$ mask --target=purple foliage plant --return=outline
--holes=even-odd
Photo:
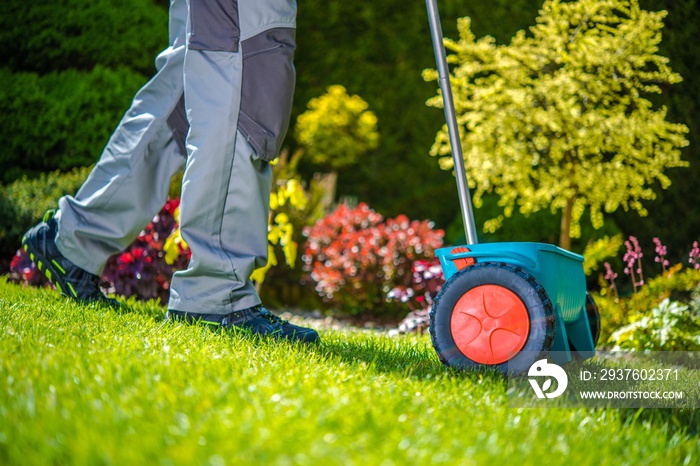
[[[391,300],[398,300],[407,305],[410,310],[409,314],[398,324],[398,332],[403,333],[415,332],[422,333],[429,327],[430,311],[434,299],[444,283],[443,271],[438,258],[415,260],[412,266],[413,278],[410,287],[400,286],[393,288],[386,297]]]

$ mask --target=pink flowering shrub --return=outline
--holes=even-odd
[[[662,268],[662,272],[665,273],[670,263],[666,258],[667,254],[667,247],[661,243],[660,239],[654,236],[653,241],[655,245],[655,262],[661,264]]]
[[[611,291],[616,299],[619,297],[615,281],[619,275],[614,272],[611,266],[607,261],[604,264],[605,269],[605,273],[604,278],[608,284]]]
[[[625,241],[626,251],[623,257],[624,267],[624,274],[630,277],[631,283],[635,294],[641,291],[646,283],[643,276],[642,259],[644,255],[637,238],[633,236],[629,236],[628,240]],[[673,267],[669,267],[670,263],[667,259],[667,248],[658,237],[653,237],[653,241],[655,248],[654,262],[661,265],[661,274],[656,278],[656,282],[671,281],[672,277],[678,273],[682,268],[682,264],[677,264]],[[604,262],[605,272],[604,278],[609,292],[618,298],[618,289],[615,281],[619,275],[613,271],[611,264]],[[700,248],[695,240],[689,253],[688,264],[693,270],[700,270]]]
[[[444,231],[433,229],[433,224],[427,221],[411,221],[404,214],[394,218],[386,219],[362,202],[357,208],[340,205],[336,211],[319,221],[312,227],[305,230],[307,238],[303,256],[304,268],[315,285],[315,289],[323,299],[337,307],[338,312],[354,315],[365,313],[377,315],[398,316],[406,313],[405,303],[424,294],[428,287],[428,282],[422,281],[416,282],[414,274],[416,262],[433,260],[435,249],[442,246]],[[409,297],[404,300],[398,296],[402,294]]]
[[[695,241],[691,250],[689,254],[689,264],[696,270],[700,269],[700,248],[697,241]]]
[[[644,285],[642,266],[642,262],[643,254],[637,238],[631,235],[624,243],[627,249],[623,259],[626,265],[624,269],[625,274],[630,276],[635,293],[638,288]]]

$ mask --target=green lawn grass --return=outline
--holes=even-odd
[[[394,337],[357,331],[323,331],[321,344],[308,346],[270,341],[163,321],[164,309],[152,303],[134,303],[129,313],[78,305],[49,290],[27,289],[0,280],[0,465],[71,465],[325,464],[400,465],[408,464],[621,465],[699,465],[700,453],[695,415],[671,410],[509,409],[504,377],[491,373],[456,373],[440,365],[427,337]]]

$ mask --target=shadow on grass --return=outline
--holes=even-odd
[[[102,306],[106,309],[110,309],[119,314],[137,314],[147,316],[158,322],[165,320],[167,311],[160,302],[156,299],[145,301],[139,300],[134,297],[126,298],[121,297],[117,299],[119,304],[119,308],[111,308],[107,306]]]
[[[361,366],[366,369],[382,373],[396,374],[421,380],[425,380],[446,377],[458,380],[462,379],[477,383],[494,386],[494,390],[501,390],[505,392],[508,388],[508,379],[501,372],[491,369],[461,370],[445,367],[438,359],[432,348],[424,347],[406,348],[406,345],[392,344],[392,339],[355,341],[350,338],[345,339],[341,337],[331,339],[320,344],[315,352],[321,356],[332,359],[337,358],[348,364]],[[570,408],[574,409],[588,409],[593,412],[601,412],[605,410],[616,410],[620,417],[621,426],[628,427],[635,424],[657,429],[669,438],[679,435],[698,437],[700,433],[700,412],[696,409],[670,409],[592,408]]]
[[[508,379],[501,373],[492,369],[460,370],[444,366],[439,360],[432,347],[405,340],[400,337],[360,338],[340,333],[328,337],[324,336],[321,343],[313,345],[307,349],[323,359],[333,360],[337,359],[351,366],[357,366],[359,370],[372,371],[423,380],[442,378],[467,381],[493,386],[495,390],[508,390]],[[700,412],[696,409],[651,409],[614,408],[590,408],[591,412],[612,409],[616,409],[619,413],[621,425],[625,427],[638,424],[651,428],[657,428],[669,438],[679,434],[694,437],[700,436]],[[120,300],[122,307],[114,312],[121,314],[135,313],[148,316],[160,323],[165,320],[165,312],[158,302],[134,302],[130,300]],[[231,337],[249,339],[254,345],[261,338],[240,332],[227,332]],[[208,330],[216,332],[221,331],[204,326]]]
[[[358,341],[351,338],[343,339],[342,336],[327,340],[319,344],[315,352],[322,357],[332,359],[336,358],[350,365],[358,365],[367,370],[372,370],[380,373],[395,374],[420,380],[432,379],[440,377],[447,377],[461,379],[480,380],[487,383],[492,383],[496,386],[501,385],[505,388],[508,379],[500,372],[492,369],[462,370],[447,367],[441,363],[432,348],[421,345],[412,345],[398,337],[386,337],[379,339],[365,339]]]

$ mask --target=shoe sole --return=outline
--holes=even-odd
[[[50,260],[39,251],[39,249],[35,243],[36,239],[32,236],[32,229],[23,236],[21,243],[23,250],[28,254],[30,259],[41,273],[63,294],[75,299],[79,299],[74,287],[68,282],[62,279],[61,274],[65,275],[65,271],[56,261]]]
[[[229,324],[223,325],[219,322],[212,321],[201,318],[191,320],[181,314],[176,314],[169,310],[166,314],[166,320],[173,322],[180,322],[192,325],[203,325],[210,328],[214,328],[230,330],[236,332],[240,332],[249,336],[274,339],[283,341],[305,343],[316,343],[320,341],[320,335],[315,331],[310,329],[298,332],[294,331],[285,333],[284,331],[280,330],[267,333],[259,332],[254,331],[247,327],[240,325]]]

